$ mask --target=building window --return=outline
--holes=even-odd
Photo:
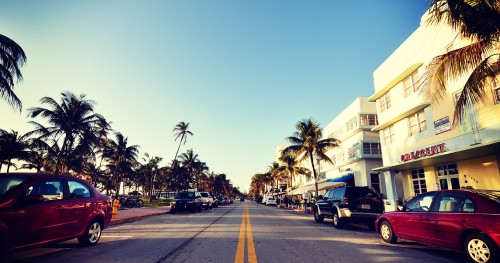
[[[402,81],[404,90],[404,94],[406,98],[407,97],[416,92],[417,92],[420,86],[419,83],[419,78],[418,69],[411,74]]]
[[[408,116],[409,134],[411,136],[417,134],[426,130],[427,129],[425,115],[423,110],[419,112],[409,117]]]
[[[363,153],[366,154],[375,154],[380,155],[381,153],[381,148],[380,143],[363,143]]]
[[[360,152],[359,143],[354,144],[352,147],[351,146],[348,150],[348,158],[351,159],[356,158],[360,156]]]
[[[378,125],[378,119],[376,114],[361,114],[360,116],[361,122],[361,126],[374,126]]]
[[[425,177],[424,169],[422,168],[418,169],[416,169],[411,171],[412,175],[413,186],[414,190],[414,194],[416,195],[420,194],[425,193],[427,192],[427,188],[426,184]]]
[[[395,134],[394,133],[394,125],[392,125],[382,130],[383,141],[384,145],[388,145],[393,142]]]
[[[456,163],[451,163],[449,164],[437,165],[436,168],[438,176],[454,175],[458,174],[458,170],[457,165]]]
[[[371,180],[371,187],[373,188],[378,192],[376,193],[380,193],[380,178],[378,173],[372,173],[370,174]]]
[[[493,92],[495,104],[500,104],[500,75],[498,75],[494,78],[493,83]]]
[[[388,109],[391,108],[391,102],[389,93],[386,93],[378,99],[380,112],[383,112]]]
[[[346,127],[346,131],[347,133],[357,128],[358,124],[357,126],[357,116],[356,116],[352,118],[345,124]]]

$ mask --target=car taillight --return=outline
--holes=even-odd
[[[350,203],[349,202],[349,198],[348,197],[344,197],[342,202],[346,204]]]

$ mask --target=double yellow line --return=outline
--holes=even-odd
[[[248,212],[248,206],[246,202],[244,205],[244,212],[242,218],[242,223],[240,229],[238,244],[234,263],[241,263],[245,262],[245,236],[248,243],[247,253],[248,255],[248,263],[257,263],[254,241],[253,240],[252,228],[250,220],[250,216]]]

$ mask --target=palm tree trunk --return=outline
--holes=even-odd
[[[313,156],[314,155],[310,154],[310,159],[313,171],[315,187],[315,198],[319,197],[318,196],[318,191],[317,176],[314,164]]]
[[[173,160],[175,161],[179,151],[181,145],[184,137],[184,133],[181,137],[178,148],[176,152],[175,156]]]

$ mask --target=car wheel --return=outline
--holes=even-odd
[[[388,243],[395,243],[397,238],[393,231],[392,227],[388,221],[383,221],[380,225],[380,233],[382,240]]]
[[[465,251],[470,260],[474,262],[484,262],[482,263],[491,262],[499,262],[499,252],[495,245],[488,236],[484,234],[476,233],[470,235],[465,239],[464,248]]]
[[[332,214],[332,218],[333,226],[337,229],[342,229],[344,224],[338,214],[337,211],[334,211]]]
[[[81,246],[91,246],[97,244],[101,236],[102,230],[102,224],[97,220],[93,220],[87,227],[83,236],[78,237],[78,240]]]
[[[324,221],[324,217],[318,214],[318,209],[315,209],[314,212],[314,220],[318,223],[322,223]]]

